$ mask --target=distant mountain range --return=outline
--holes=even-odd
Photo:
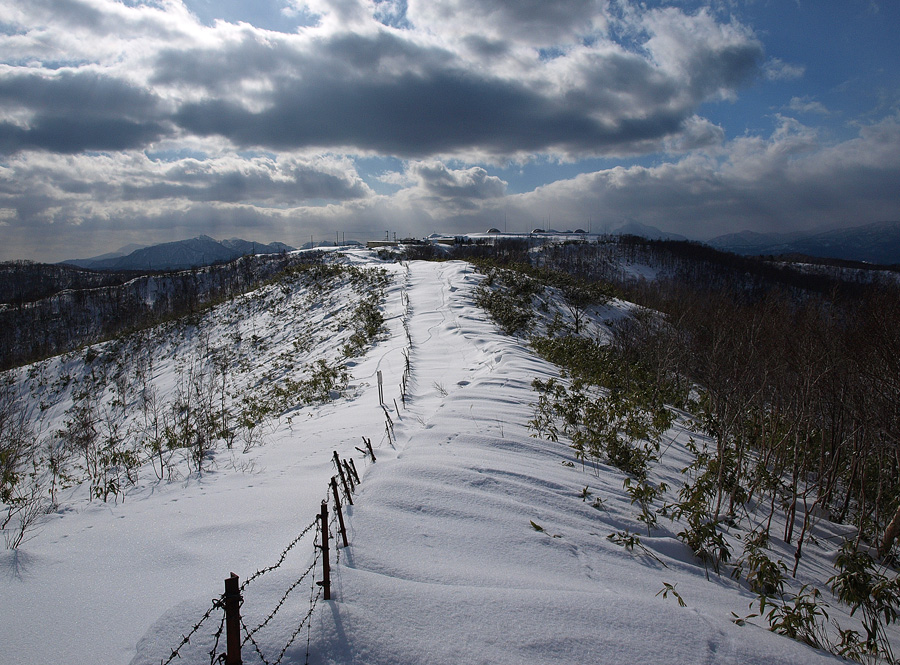
[[[685,241],[689,239],[684,236],[660,230],[659,228],[634,221],[629,221],[612,230],[612,233],[618,235],[630,235],[637,236],[653,240],[664,240]]]
[[[94,270],[152,270],[176,270],[193,268],[228,261],[249,254],[270,254],[294,250],[294,248],[279,242],[265,244],[234,238],[218,241],[206,235],[202,235],[191,239],[166,243],[147,247],[132,245],[112,253],[85,259],[72,259],[61,263]]]
[[[714,248],[744,255],[775,255],[798,254],[816,257],[839,259],[889,265],[900,264],[900,221],[874,223],[850,228],[814,233],[760,233],[749,231],[719,236],[706,242]]]

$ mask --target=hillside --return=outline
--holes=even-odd
[[[208,236],[203,235],[195,238],[138,248],[126,253],[114,253],[86,259],[71,259],[62,263],[79,267],[102,271],[121,271],[126,270],[147,271],[182,270],[231,261],[242,256],[254,254],[271,254],[294,250],[289,246],[278,242],[266,244],[235,238],[218,241]]]
[[[797,232],[788,234],[744,232],[719,236],[708,241],[709,246],[743,255],[778,255],[797,254],[815,257],[830,258],[886,265],[900,264],[900,221],[874,223],[855,227],[812,233]]]
[[[731,621],[749,615],[758,595],[726,566],[700,561],[679,536],[687,521],[660,517],[651,527],[644,507],[677,501],[683,470],[697,460],[693,448],[717,445],[681,410],[666,409],[673,418],[660,437],[659,457],[639,487],[659,490],[660,496],[638,499],[618,467],[579,456],[566,435],[537,437],[534,382],[560,378],[560,368],[538,357],[521,336],[504,334],[477,304],[484,277],[463,261],[382,263],[367,252],[355,249],[333,264],[305,267],[192,318],[12,371],[7,384],[45,447],[70,436],[74,468],[89,471],[93,458],[78,459],[79,421],[120,452],[157,447],[147,459],[101,464],[89,481],[76,483],[54,476],[40,491],[54,502],[45,515],[34,515],[17,548],[0,552],[2,663],[161,663],[178,650],[176,663],[208,663],[222,613],[209,605],[232,570],[245,582],[254,572],[279,564],[246,588],[241,613],[247,627],[263,626],[246,640],[243,662],[328,663],[643,663],[828,663],[836,658],[771,631],[765,618]],[[319,575],[300,577],[315,561],[312,532],[293,542],[313,522],[332,476],[332,452],[354,460],[362,480],[346,510],[350,547],[333,542],[332,601],[317,600]],[[826,582],[842,541],[856,531],[815,513],[795,576],[784,583],[795,594],[807,583],[828,593],[829,615],[860,631],[859,617],[830,597]],[[555,286],[534,295],[541,332],[572,325],[607,338],[614,321],[629,320],[639,308],[617,299],[573,310]],[[770,554],[793,564],[794,545],[772,538]],[[738,526],[727,535],[737,559],[748,531]],[[764,519],[765,505],[747,505],[750,523]],[[187,643],[178,645],[210,608],[215,611]],[[228,419],[224,426],[191,417],[195,412]],[[363,436],[371,440],[377,462],[362,455]],[[383,378],[383,405],[379,403],[378,374]],[[807,525],[803,503],[796,518]],[[779,514],[772,533],[785,526]]]

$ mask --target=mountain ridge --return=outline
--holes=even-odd
[[[201,235],[190,239],[165,243],[139,248],[125,255],[107,254],[91,258],[66,260],[60,263],[95,270],[177,270],[194,268],[232,260],[248,254],[270,254],[295,250],[291,246],[278,242],[266,244],[235,238],[218,241],[208,235]]]
[[[882,221],[855,227],[816,232],[762,233],[746,230],[736,233],[721,235],[709,240],[705,243],[717,249],[744,255],[772,255],[799,254],[824,258],[830,258],[888,265],[900,263],[900,221]]]

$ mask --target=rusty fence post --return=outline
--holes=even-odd
[[[224,608],[226,617],[226,652],[225,665],[242,665],[241,651],[240,618],[240,611],[241,599],[238,576],[232,572],[225,582]]]
[[[372,449],[371,442],[363,436],[362,439],[364,443],[367,447],[367,449],[364,449],[357,446],[356,449],[365,456],[367,455],[371,456],[373,464],[376,461],[374,453]]]
[[[352,474],[355,478],[357,486],[361,481],[356,468],[354,460],[351,458],[348,459]]]
[[[321,505],[321,511],[319,517],[321,528],[321,549],[323,561],[322,569],[323,571],[323,579],[316,583],[323,588],[323,596],[324,600],[331,600],[330,575],[329,544],[328,512],[327,502],[323,501]]]
[[[336,450],[334,452],[334,462],[336,466],[349,504],[353,505],[352,495],[344,471],[341,461]]]
[[[348,547],[348,540],[338,492],[336,477],[334,475],[331,479],[331,487],[335,504],[335,509],[337,513],[339,521],[339,525],[342,537],[342,541],[345,548]]]
[[[355,490],[355,484],[353,478],[353,474],[351,473],[351,469],[346,460],[344,460],[343,463],[344,469],[346,473],[347,480],[348,480],[351,492]]]

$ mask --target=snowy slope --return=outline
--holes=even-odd
[[[385,264],[394,277],[384,303],[387,334],[362,357],[349,362],[349,388],[335,402],[289,410],[269,426],[264,445],[216,451],[212,471],[159,482],[148,469],[122,502],[88,502],[84,488],[70,489],[56,512],[16,551],[0,552],[0,663],[161,663],[222,591],[222,581],[232,570],[243,578],[274,562],[287,545],[313,520],[332,473],[331,452],[354,458],[364,478],[347,513],[350,542],[333,570],[333,600],[317,605],[310,628],[285,652],[283,662],[306,662],[321,663],[760,663],[823,663],[837,660],[756,626],[732,624],[731,612],[746,616],[752,595],[730,578],[706,573],[675,535],[679,528],[662,519],[652,536],[641,537],[648,551],[628,551],[606,539],[610,533],[641,527],[622,485],[624,474],[612,468],[582,469],[567,446],[534,438],[527,426],[534,397],[530,381],[557,375],[554,367],[536,358],[521,341],[502,335],[473,303],[472,289],[481,280],[466,263]],[[273,343],[261,365],[240,380],[260,389],[266,373],[290,356],[296,326],[322,327],[348,304],[349,292],[320,308],[307,298],[295,318],[258,309],[235,325]],[[247,589],[242,613],[248,625],[258,625],[313,559],[312,534],[287,553],[283,566]],[[307,584],[255,638],[270,663],[289,639],[315,588]],[[809,547],[801,564],[800,579],[824,580],[837,543],[837,528],[818,524],[820,548]],[[688,433],[675,427],[655,479],[673,479],[689,459],[683,447]],[[180,650],[179,663],[208,663],[217,617]],[[338,332],[320,337],[301,360],[336,356],[345,338]],[[156,364],[160,385],[174,382],[174,358]],[[371,438],[378,460],[372,465],[356,450],[363,436]],[[675,584],[687,607],[661,595],[665,583]],[[405,408],[400,387],[408,356],[411,371]],[[387,415],[378,404],[377,372],[382,374]],[[361,250],[347,259],[363,266],[373,260]],[[62,418],[63,405],[48,409],[47,420]],[[244,663],[261,662],[247,644]]]

